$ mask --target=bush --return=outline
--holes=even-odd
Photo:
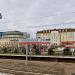
[[[5,54],[6,52],[7,54],[7,48],[6,47],[3,49]]]
[[[14,53],[17,53],[17,49],[15,47]]]
[[[71,52],[69,47],[66,47],[63,51],[63,55],[72,55],[72,52]]]
[[[40,55],[40,51],[39,48],[36,48],[35,50],[35,54],[38,55]]]
[[[75,56],[75,51],[74,49],[73,55]]]

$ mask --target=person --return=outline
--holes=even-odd
[[[40,55],[40,52],[39,47],[36,47],[35,52],[36,55]]]
[[[41,49],[41,54],[43,54],[44,50],[43,46]]]
[[[14,53],[17,53],[17,48],[15,48]]]
[[[52,48],[49,48],[48,51],[48,55],[53,55],[53,53],[54,53]]]
[[[33,55],[35,54],[36,46],[37,45],[32,45],[31,51]]]

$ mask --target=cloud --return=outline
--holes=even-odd
[[[0,12],[2,13],[3,17],[2,21],[1,19],[0,22],[0,29],[1,27],[0,31],[13,30],[18,30],[26,32],[24,31],[26,31],[32,34],[34,32],[35,35],[36,31],[44,29],[44,28],[47,29],[50,27],[50,28],[54,28],[55,26],[56,25],[52,25],[50,24],[58,24],[71,22],[75,22],[75,1],[73,0],[0,0]],[[56,27],[59,28],[65,27],[63,26],[65,25],[61,25],[59,26],[57,25]],[[75,27],[75,25],[71,26],[72,25],[66,25],[66,27]],[[44,27],[44,25],[51,25],[51,26],[47,27],[48,26]],[[27,26],[31,26],[31,28],[27,28]],[[38,27],[38,28],[34,26],[41,26],[43,27]]]

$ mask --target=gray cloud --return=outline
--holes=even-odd
[[[35,31],[43,29],[45,28],[46,29],[50,27],[50,28],[54,28],[54,25],[52,27],[52,25],[48,27],[44,27],[36,28],[38,27],[32,28],[27,28],[27,26],[40,26],[53,24],[57,24],[72,22],[75,22],[75,0],[0,0],[0,12],[2,13],[3,17],[2,21],[1,19],[0,22],[0,31],[13,30],[17,30],[31,32],[29,33],[33,32],[37,32]],[[69,24],[65,27],[75,27],[74,23],[73,25],[69,25]],[[61,26],[56,26],[57,28],[64,27],[63,25],[59,25]]]

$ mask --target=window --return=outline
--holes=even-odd
[[[73,38],[74,37],[74,33],[73,32],[69,32],[68,34],[68,38]]]

